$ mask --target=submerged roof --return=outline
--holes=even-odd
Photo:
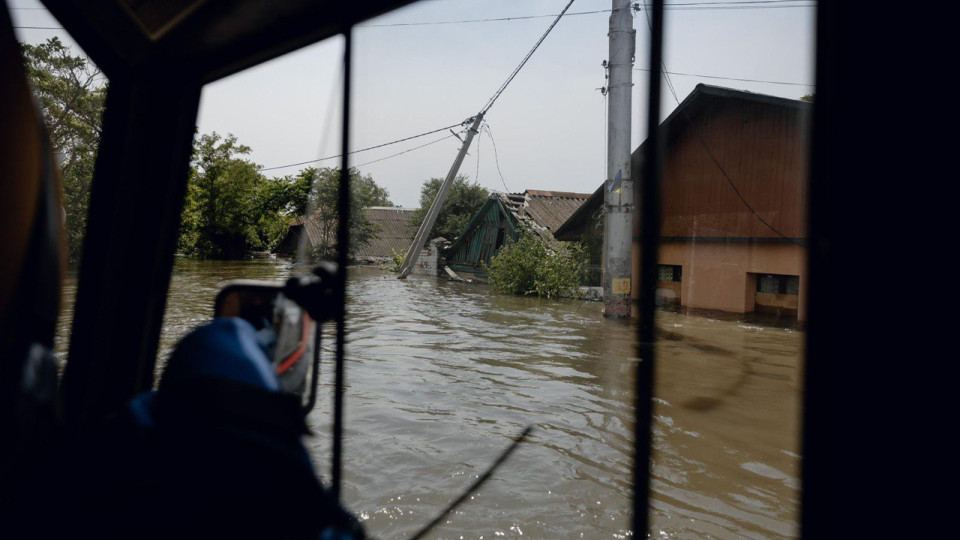
[[[370,207],[365,210],[367,219],[381,228],[370,242],[356,252],[356,258],[388,258],[393,256],[394,252],[405,253],[417,232],[417,227],[411,224],[411,219],[416,209],[397,207]],[[327,233],[326,235],[315,213],[314,219],[306,220],[302,218],[297,220],[289,226],[292,231],[300,227],[305,229],[310,246],[317,246],[322,244],[335,242],[336,229],[335,224],[327,224]]]
[[[498,203],[514,223],[521,224],[539,236],[552,239],[554,230],[568,219],[588,198],[590,194],[568,192],[533,190],[527,190],[521,193],[492,193],[488,200],[473,216],[449,248],[452,253],[469,237],[471,232],[477,227],[491,202]]]
[[[522,193],[493,193],[491,197],[499,200],[506,211],[513,215],[516,221],[525,225],[539,235],[552,237],[555,230],[563,223],[589,198],[589,194],[579,193],[533,190],[527,190]]]
[[[367,257],[388,258],[393,256],[394,252],[405,253],[411,245],[418,228],[411,224],[411,218],[416,210],[412,209],[396,207],[371,207],[366,210],[366,216],[368,220],[380,226],[381,229],[368,245],[360,249],[357,254],[358,258]]]
[[[557,240],[575,240],[576,230],[580,223],[591,217],[602,206],[604,199],[604,183],[601,184],[588,199],[561,224],[554,231],[554,235]]]
[[[569,218],[588,198],[590,194],[581,193],[527,190],[525,193],[526,197],[526,205],[523,210],[539,224],[553,232]]]

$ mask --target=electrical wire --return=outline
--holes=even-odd
[[[570,0],[561,12],[551,24],[531,49],[520,63],[492,97],[488,101],[479,114],[484,115],[492,106],[506,88],[519,72],[542,43],[574,2],[574,0]]]
[[[386,160],[423,148],[443,141],[451,138],[455,138],[454,135],[448,135],[418,146],[381,158],[364,163],[355,165],[352,167],[357,168]]]
[[[778,81],[752,79],[728,77],[690,73],[676,72],[664,72],[672,75],[676,75],[696,77],[711,79],[727,80],[745,82],[765,83],[772,84],[811,87],[815,87],[815,84],[802,83]],[[649,72],[649,68],[633,68],[634,70],[644,72]]]
[[[544,14],[542,15],[531,15],[511,16],[495,18],[471,19],[440,21],[405,22],[401,23],[379,23],[358,25],[360,28],[373,27],[391,27],[414,26],[445,25],[475,23],[512,21],[559,17],[555,14]],[[567,16],[598,14],[603,13],[610,13],[610,9],[566,13]]]
[[[474,182],[479,184],[479,179],[480,157],[480,150],[482,139],[482,137],[477,137],[477,151],[476,168]]]
[[[808,0],[756,0],[752,1],[730,2],[706,2],[676,3],[666,4],[665,10],[684,11],[727,10],[747,10],[785,8],[811,8],[816,7],[816,3]],[[528,15],[493,18],[453,20],[443,21],[429,21],[390,23],[359,24],[354,28],[394,27],[440,25],[517,21],[544,18],[558,17],[554,14],[544,14],[542,15]],[[610,9],[598,10],[566,13],[567,16],[588,15],[612,12]],[[34,26],[14,26],[15,29],[56,30],[63,30],[63,27]],[[9,8],[24,10],[40,10],[45,8]]]
[[[430,131],[388,142],[352,151],[346,154],[349,155],[384,147],[429,135],[461,126],[461,123],[440,128]],[[343,157],[343,153],[338,155],[330,156],[306,161],[264,168],[261,171],[273,170],[298,166]]]
[[[747,209],[764,225],[782,239],[799,246],[803,245],[792,238],[788,237],[762,217],[746,199],[740,191],[730,176],[721,164],[710,148],[703,136],[698,127],[689,116],[685,109],[680,108],[681,113],[684,115],[711,161],[715,164],[734,192]],[[676,90],[668,74],[665,64],[661,58],[661,66],[663,73],[664,80],[679,108],[680,102]],[[649,17],[648,7],[644,2],[643,7],[644,14],[652,33],[652,24]]]
[[[747,9],[751,10],[760,9],[789,8],[808,8],[815,7],[816,3],[809,0],[758,0],[754,1],[734,2],[714,2],[680,3],[667,4],[664,9],[676,11],[697,11]],[[462,24],[496,22],[504,22],[556,17],[555,13],[541,15],[526,15],[491,18],[467,19],[436,21],[424,21],[389,23],[374,23],[357,25],[358,28],[420,26]],[[595,10],[565,13],[568,16],[588,15],[606,13],[611,13],[611,9]],[[791,5],[770,5],[773,4],[787,4]]]
[[[496,166],[499,175],[503,184],[506,193],[510,193],[510,191],[506,184],[500,167],[497,149],[491,128],[490,129],[489,124],[485,124],[486,132],[491,141],[494,150]]]

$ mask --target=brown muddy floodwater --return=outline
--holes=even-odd
[[[344,461],[344,501],[364,522],[368,533],[380,539],[402,539],[418,529],[473,481],[527,423],[538,428],[485,487],[434,531],[434,538],[623,538],[629,535],[634,335],[633,326],[601,318],[600,304],[495,295],[488,287],[427,278],[396,280],[390,272],[353,267],[349,284]],[[799,359],[804,333],[796,330],[717,317],[658,312],[659,337],[652,538],[781,538],[797,536],[799,489]],[[184,333],[210,318],[215,293],[228,279],[285,279],[292,267],[284,260],[266,259],[240,262],[177,261],[161,341],[161,359]],[[333,339],[326,340],[319,404],[308,420],[316,435],[306,441],[322,476],[329,479]]]

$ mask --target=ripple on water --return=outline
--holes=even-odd
[[[599,304],[494,295],[487,287],[420,278],[401,281],[378,270],[351,269],[349,276],[344,498],[374,537],[407,537],[469,484],[527,423],[539,427],[482,491],[437,529],[437,537],[623,538],[628,537],[633,418],[634,328],[601,318]],[[658,326],[670,338],[658,342],[656,460],[654,470],[653,535],[661,537],[767,538],[796,536],[797,473],[797,384],[779,376],[794,370],[803,333],[736,321],[658,312]],[[239,278],[282,280],[290,273],[290,265],[280,259],[225,262],[177,261],[161,341],[161,359],[183,334],[211,316],[213,297],[227,280]],[[319,401],[307,422],[316,434],[306,442],[320,473],[328,471],[333,334],[326,335]],[[62,337],[69,325],[69,306],[61,322]]]

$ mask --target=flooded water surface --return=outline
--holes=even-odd
[[[344,449],[344,500],[363,520],[368,533],[380,539],[403,539],[418,529],[464,490],[528,423],[536,430],[484,488],[433,532],[435,538],[623,538],[629,535],[635,331],[630,324],[602,319],[599,303],[555,301],[494,295],[488,287],[415,277],[402,281],[381,270],[354,268],[349,277],[347,382]],[[662,312],[658,314],[659,339],[652,536],[666,538],[781,538],[797,536],[799,488],[799,358],[803,335],[800,331],[734,320]],[[214,295],[229,278],[284,279],[291,265],[278,259],[243,262],[178,261],[168,302],[160,355],[164,358],[180,336],[211,316]],[[308,420],[316,435],[306,441],[320,473],[329,479],[333,335],[325,341],[319,404]]]

